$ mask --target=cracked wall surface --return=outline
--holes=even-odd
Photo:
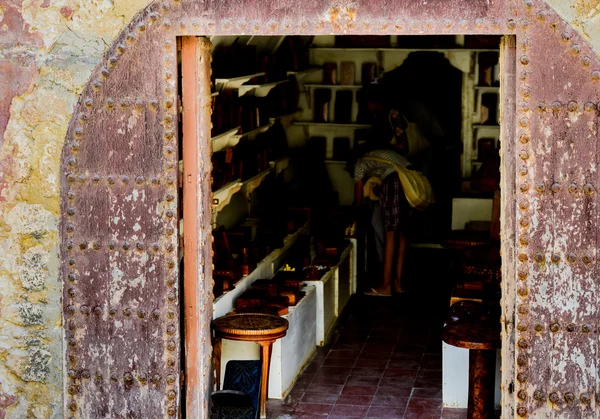
[[[59,163],[68,123],[76,101],[92,70],[116,35],[150,0],[0,0],[0,310],[0,418],[49,418],[62,417],[62,379],[63,373],[61,307],[62,285],[59,281]],[[600,52],[600,0],[546,0],[552,7]]]

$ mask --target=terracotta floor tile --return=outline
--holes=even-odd
[[[415,398],[411,397],[408,404],[408,409],[413,409],[418,410],[416,409],[427,410],[437,410],[441,412],[443,405],[441,399],[433,399]]]
[[[356,368],[356,367],[351,370],[350,376],[361,376],[380,377],[380,379],[383,375],[385,370],[382,368]]]
[[[414,398],[437,399],[442,399],[442,390],[438,388],[416,388],[416,386],[413,390],[411,397]]]
[[[346,377],[350,375],[351,374],[352,368],[343,366],[344,367],[328,367],[324,366],[319,369],[315,376],[320,376],[324,375],[331,376],[342,376]]]
[[[315,375],[315,376],[311,382],[311,386],[313,384],[319,384],[338,385],[342,385],[346,383],[347,377],[343,376],[335,376],[319,375]]]
[[[393,395],[378,395],[376,394],[373,398],[372,403],[371,401],[371,406],[391,407],[400,408],[406,408],[409,399],[405,397],[400,397]]]
[[[409,370],[415,370],[419,369],[420,365],[420,360],[410,359],[395,359],[391,358],[389,362],[388,367],[389,368]]]
[[[414,377],[390,377],[386,378],[382,378],[379,384],[382,387],[409,388],[413,389],[412,388],[415,383]]]
[[[314,383],[309,385],[305,392],[313,392],[327,394],[334,394],[338,395],[342,392],[344,385],[340,385],[320,384]]]
[[[376,396],[388,396],[400,398],[404,398],[408,399],[410,397],[412,390],[411,388],[384,387],[379,387],[376,392]]]
[[[326,394],[322,393],[306,392],[300,401],[301,404],[307,404],[305,403],[314,404],[335,404],[339,396],[335,394]]]
[[[360,355],[361,351],[361,349],[357,349],[359,350],[331,350],[328,355],[326,359],[334,358],[338,358],[355,359]]]
[[[331,415],[340,415],[352,417],[365,417],[369,409],[369,405],[346,405],[336,404],[331,411]]]
[[[379,385],[380,377],[372,376],[349,376],[345,384],[347,386],[375,386]]]
[[[417,370],[415,369],[403,369],[391,368],[387,368],[384,373],[383,376],[384,378],[397,377],[405,377],[409,378],[416,379],[417,375]]]
[[[412,410],[407,408],[406,413],[405,411],[404,419],[441,419],[441,411],[435,410],[428,410],[416,409]]]
[[[338,397],[336,404],[353,405],[370,405],[373,399],[373,396],[357,395],[345,395],[343,394]]]
[[[421,369],[426,370],[441,370],[442,368],[442,357],[438,354],[424,354],[421,363]]]
[[[371,396],[375,394],[378,388],[379,387],[373,386],[345,386],[343,390],[342,391],[342,395],[360,395]]]
[[[436,388],[441,390],[442,388],[442,383],[441,379],[433,378],[429,379],[425,378],[418,378],[418,376],[414,384],[414,387],[425,388]]]
[[[444,419],[467,419],[467,409],[460,409],[444,408],[442,412],[442,414],[441,418]]]
[[[324,361],[322,365],[322,367],[353,367],[356,361],[356,359],[339,358],[331,358],[327,357]]]
[[[372,406],[366,416],[370,418],[393,419],[402,419],[404,416],[405,408],[383,407],[376,406]]]
[[[382,358],[378,359],[358,359],[355,364],[354,367],[361,368],[384,368],[386,367],[388,363],[388,359],[386,358],[380,359]]]
[[[295,409],[294,413],[301,413],[315,415],[322,415],[327,416],[333,407],[333,405],[329,404],[304,404],[300,403]]]

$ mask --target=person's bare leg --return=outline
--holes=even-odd
[[[391,294],[391,287],[394,265],[394,259],[396,255],[396,236],[394,232],[388,232],[386,231],[385,235],[383,273],[383,281],[381,285],[374,289],[378,292],[384,294]]]
[[[402,284],[402,279],[403,267],[405,259],[407,248],[407,240],[405,235],[402,232],[398,233],[397,247],[396,268],[393,288],[396,293],[399,293],[403,291]]]

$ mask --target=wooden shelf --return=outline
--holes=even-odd
[[[211,139],[213,152],[217,152],[223,150],[227,148],[235,147],[239,141],[241,137],[238,133],[240,128],[239,126],[235,128],[225,132],[216,136]]]
[[[249,131],[245,133],[239,134],[235,134],[233,137],[238,141],[238,143],[241,138],[247,138],[251,140],[254,140],[259,134],[263,133],[269,129],[273,124],[272,122],[268,124],[266,124],[251,131]]]
[[[313,89],[320,88],[336,90],[344,89],[349,90],[359,90],[364,87],[361,85],[338,85],[316,84],[305,84],[305,87]]]
[[[284,171],[288,167],[290,162],[290,158],[289,157],[285,157],[278,160],[270,162],[269,165],[270,163],[271,168],[277,176]]]
[[[265,73],[258,73],[250,75],[236,77],[234,78],[215,78],[215,84],[222,89],[227,90],[234,89],[238,89],[245,83],[249,81],[254,78],[263,76],[266,74]]]
[[[371,128],[372,126],[368,124],[364,124],[348,123],[347,124],[341,123],[323,123],[307,121],[296,121],[295,125],[302,126],[308,126],[327,127],[336,128],[334,127],[347,128],[352,128],[356,129],[363,128]]]
[[[288,128],[290,126],[294,124],[294,122],[298,116],[302,113],[302,109],[299,109],[295,111],[287,114],[286,114],[271,118],[270,117],[270,122],[273,123],[277,120],[280,120],[284,128]]]
[[[246,95],[252,95],[256,97],[262,98],[267,96],[273,88],[281,84],[289,82],[287,80],[280,81],[258,85],[243,85],[238,88],[239,95],[240,97]]]

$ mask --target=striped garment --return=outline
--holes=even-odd
[[[367,153],[360,159],[356,163],[354,173],[355,183],[365,178],[377,177],[383,180],[392,173],[396,173],[392,164],[404,168],[410,166],[410,162],[406,158],[391,150],[384,150],[375,150]],[[390,162],[391,164],[384,163],[375,161],[365,160],[366,157],[372,157],[386,160]]]

